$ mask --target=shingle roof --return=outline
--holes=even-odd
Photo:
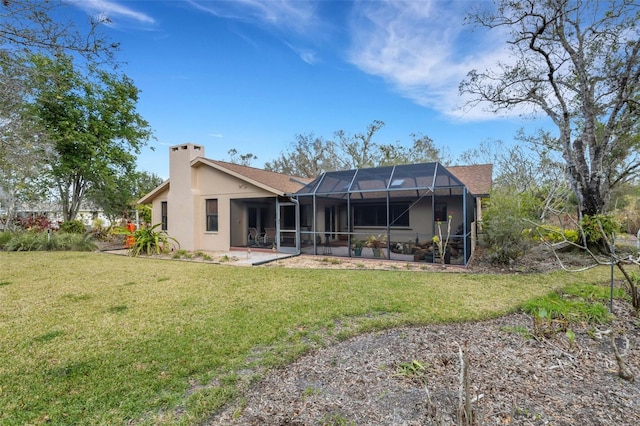
[[[192,165],[205,164],[235,176],[255,185],[282,195],[295,193],[313,180],[309,178],[293,177],[288,175],[256,168],[227,162],[199,157],[193,160]],[[445,167],[466,186],[473,195],[478,196],[489,195],[492,183],[492,164],[482,165],[454,166]],[[169,185],[169,179],[144,197],[139,202],[148,202],[153,199],[155,194]]]
[[[478,196],[489,195],[492,185],[492,164],[483,164],[481,165],[453,166],[446,166],[447,170],[454,174],[459,180],[463,182],[468,189],[473,195]]]
[[[313,179],[297,177],[247,166],[240,165],[222,161],[199,158],[194,161],[194,164],[199,161],[203,163],[228,172],[231,174],[244,179],[258,186],[267,187],[266,189],[271,189],[283,195],[289,193],[294,193]]]

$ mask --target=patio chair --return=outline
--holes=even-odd
[[[251,227],[247,229],[249,230],[249,231],[247,243],[248,246],[253,245],[259,245],[261,240],[264,242],[265,238],[266,237],[262,234],[258,232],[257,228],[253,227]]]
[[[274,243],[276,242],[276,228],[265,228],[264,242],[265,244]]]

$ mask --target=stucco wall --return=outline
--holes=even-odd
[[[195,236],[194,249],[217,251],[222,250],[228,250],[232,243],[238,245],[246,244],[247,222],[247,214],[243,200],[249,201],[253,199],[275,198],[271,192],[264,190],[245,181],[205,165],[194,168],[199,192],[196,198],[193,224]],[[206,199],[218,199],[218,232],[206,232]]]

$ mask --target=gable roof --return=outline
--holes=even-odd
[[[294,177],[284,174],[227,162],[198,157],[193,160],[190,165],[192,167],[208,166],[242,180],[255,186],[278,195],[284,196],[285,194],[296,192],[312,179],[298,177]],[[139,200],[138,204],[145,204],[151,202],[157,194],[170,187],[170,179],[168,179]]]
[[[151,202],[156,196],[156,195],[164,190],[169,188],[169,179],[167,179],[147,194],[137,201],[137,204],[147,204]]]
[[[484,164],[480,165],[450,166],[445,167],[459,179],[459,180],[463,182],[470,192],[475,196],[489,196],[492,185],[492,174],[493,164]]]
[[[212,160],[204,158],[197,158],[192,162],[192,166],[198,166],[201,164],[207,165],[243,180],[256,186],[279,195],[284,195],[298,190],[312,179],[297,177],[257,168],[216,160]]]
[[[296,177],[253,167],[240,165],[228,162],[198,157],[191,161],[191,167],[197,167],[205,165],[221,171],[265,190],[281,196],[295,193],[315,180],[310,178]],[[492,184],[492,164],[482,164],[480,165],[448,166],[444,167],[465,185],[473,196],[489,196]],[[157,194],[170,187],[170,179],[168,179],[138,201],[139,205],[151,202]]]

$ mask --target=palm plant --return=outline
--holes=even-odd
[[[120,229],[116,231],[116,233],[128,236],[133,236],[133,242],[129,250],[130,254],[135,257],[142,253],[146,253],[147,255],[156,254],[161,254],[168,251],[172,245],[173,246],[179,248],[179,242],[174,238],[169,236],[166,231],[156,229],[162,225],[160,223],[149,227],[142,227],[134,231],[129,231],[125,229]]]

